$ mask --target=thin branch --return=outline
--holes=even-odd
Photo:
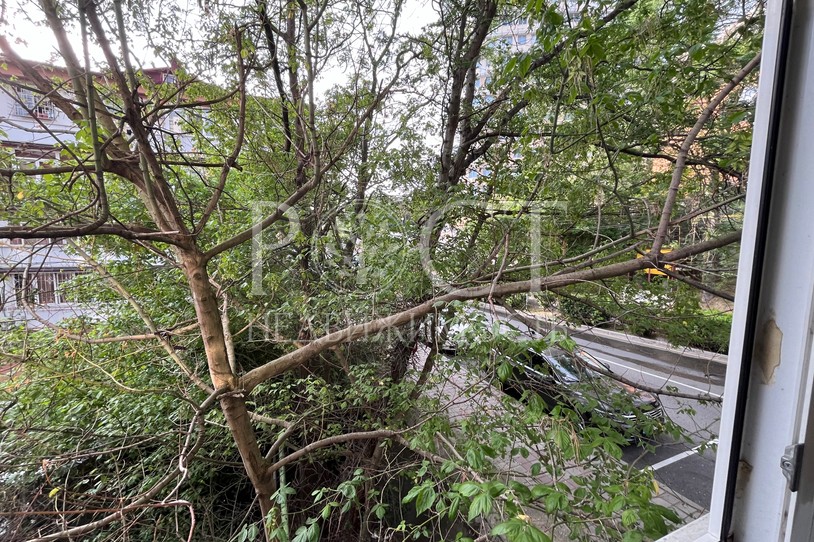
[[[167,330],[160,330],[156,333],[114,336],[96,338],[92,338],[72,333],[48,321],[50,329],[56,332],[58,338],[63,338],[88,344],[107,344],[112,343],[146,341],[156,340],[163,336],[180,336],[192,331],[196,330],[199,326],[197,322],[171,331]]]
[[[385,438],[391,438],[398,435],[404,431],[399,432],[391,430],[375,430],[343,434],[325,438],[311,443],[286,456],[270,466],[267,470],[267,474],[272,474],[282,467],[291,463],[317,450],[336,444],[358,440],[365,440]]]
[[[667,276],[685,283],[697,289],[729,301],[734,303],[734,295],[728,292],[721,291],[707,285],[700,281],[696,280],[691,277],[680,274],[673,271],[664,266],[659,268],[661,272],[665,273]]]
[[[631,147],[615,147],[604,142],[598,142],[597,145],[613,152],[644,158],[657,159],[662,159],[674,163],[678,160],[676,156],[658,152],[649,152]],[[736,177],[741,177],[743,173],[730,168],[725,167],[703,158],[688,158],[685,160],[685,165],[690,165],[701,166],[719,171],[719,172]]]
[[[243,50],[242,33],[235,27],[235,38],[237,47],[238,81],[239,102],[237,131],[233,148],[231,153],[225,160],[222,167],[218,183],[207,204],[198,223],[194,229],[194,233],[200,233],[203,229],[212,213],[217,206],[222,196],[230,170],[236,163],[241,151],[245,137],[246,121],[246,83],[247,73],[242,56]]]
[[[151,317],[123,285],[100,264],[74,242],[69,240],[70,244],[75,251],[109,283],[111,287],[127,301],[139,316],[153,335],[157,338],[168,355],[172,359],[185,375],[201,389],[210,393],[213,391],[211,387],[198,377],[180,357],[166,335],[160,331]]]
[[[59,532],[29,540],[28,542],[46,542],[68,538],[76,538],[112,523],[123,519],[124,515],[145,507],[153,506],[150,502],[166,487],[176,478],[184,472],[181,463],[162,478],[148,491],[144,493],[129,504],[120,508],[102,519],[79,526],[63,530]],[[219,396],[221,392],[212,392],[197,410],[196,416],[190,426],[188,436],[196,425],[200,426],[197,439],[193,445],[184,447],[183,456],[186,462],[196,454],[203,442],[203,414],[208,410]],[[160,503],[160,506],[174,506],[176,502]]]

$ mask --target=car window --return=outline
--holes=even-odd
[[[530,350],[518,356],[517,360],[526,372],[531,372],[541,377],[548,377],[552,376],[552,367],[540,355]]]
[[[577,357],[573,354],[558,348],[550,348],[544,352],[545,357],[548,359],[549,363],[563,381],[570,382],[577,382],[596,378],[598,375],[588,367]]]
[[[581,349],[576,349],[573,354],[578,357],[588,368],[593,369],[598,371],[604,370],[608,372],[613,372],[608,364],[604,362],[599,360],[592,355],[585,351]]]
[[[542,357],[538,356],[534,356],[532,364],[533,368],[538,372],[544,374],[548,376],[552,376],[553,372],[550,364],[545,361]]]

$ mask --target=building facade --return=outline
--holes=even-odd
[[[0,329],[22,325],[34,328],[55,324],[65,318],[89,314],[89,308],[78,305],[71,281],[83,272],[84,260],[72,252],[68,244],[61,240],[0,239]],[[58,164],[61,158],[76,141],[78,126],[46,96],[38,92],[34,84],[11,62],[3,62],[0,66],[0,158],[5,168],[39,168]],[[188,153],[193,149],[192,124],[184,122],[183,115],[169,107],[157,120],[158,144],[166,155]],[[146,85],[173,85],[178,84],[175,65],[168,67],[143,69],[142,73]],[[7,203],[0,212],[0,226],[9,225],[10,214],[18,200],[25,196],[16,192],[14,180],[6,176],[4,190]],[[71,99],[73,95],[68,88],[69,75],[66,69],[45,64],[34,65],[39,75],[49,80],[66,82],[62,96]],[[94,73],[94,79],[104,87],[105,76]],[[149,100],[147,89],[141,88],[142,99]]]
[[[75,315],[82,311],[68,291],[69,282],[82,270],[82,261],[66,252],[63,242],[36,241],[19,239],[0,239],[0,327],[24,325],[38,327]],[[75,142],[77,127],[51,100],[36,91],[19,70],[9,63],[4,63],[0,71],[0,147],[6,166],[37,168],[59,160],[61,146]],[[66,70],[41,64],[36,70],[43,76],[50,79],[69,80]],[[8,206],[3,214],[8,212],[17,198],[11,178],[5,178]],[[0,216],[0,224],[8,225],[7,216]]]

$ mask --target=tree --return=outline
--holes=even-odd
[[[588,497],[570,500],[556,484],[540,491],[487,480],[479,472],[508,441],[475,444],[476,427],[458,428],[472,446],[457,458],[454,446],[440,455],[436,437],[450,431],[426,392],[433,375],[444,374],[431,348],[416,383],[404,376],[426,320],[466,299],[494,302],[529,292],[567,293],[568,287],[677,263],[687,264],[739,240],[738,226],[725,220],[743,196],[751,106],[732,97],[757,67],[761,5],[643,2],[510,5],[491,0],[439,1],[437,21],[418,36],[403,31],[403,2],[258,2],[245,7],[206,1],[196,13],[144,3],[40,1],[40,16],[56,38],[69,81],[49,80],[7,39],[0,39],[5,60],[25,76],[10,87],[32,86],[77,125],[76,143],[59,140],[60,163],[32,169],[12,165],[3,171],[11,198],[1,238],[66,239],[93,272],[76,281],[82,296],[102,305],[102,318],[64,322],[50,336],[19,330],[5,348],[23,363],[24,383],[6,390],[10,461],[33,511],[13,526],[19,536],[48,540],[114,529],[169,529],[170,514],[185,506],[191,511],[174,529],[205,530],[210,538],[251,537],[255,531],[230,524],[197,527],[195,508],[208,505],[216,518],[220,490],[255,495],[267,538],[279,537],[293,524],[297,540],[317,539],[320,529],[364,539],[374,521],[396,519],[380,484],[382,472],[400,471],[413,475],[416,513],[455,516],[464,502],[468,520],[489,516],[498,501],[508,517],[494,533],[535,540],[519,503],[544,500],[547,513],[576,515],[603,537],[612,538],[637,525],[647,533],[663,531],[666,512],[648,504],[647,476],[600,515],[602,480],[586,482]],[[544,433],[560,450],[544,467],[556,476],[566,462],[617,454],[619,440],[577,446],[567,443],[575,421],[564,414]],[[131,38],[141,33],[156,52],[182,61],[177,84],[156,84],[135,63]],[[521,17],[528,19],[537,41],[521,52],[490,40],[498,25]],[[51,460],[67,483],[58,483],[45,464],[40,472],[15,455],[26,447]],[[432,484],[460,472],[477,483],[456,481],[441,496]],[[59,505],[61,524],[40,519],[47,497]],[[487,90],[477,88],[478,64],[488,58],[492,68]],[[147,439],[135,444],[125,428],[130,415]],[[29,438],[49,430],[40,420],[59,421],[55,436]],[[183,34],[184,16],[197,17],[197,32]],[[83,34],[79,51],[68,38],[76,25]],[[306,461],[315,456],[331,465],[321,471]],[[602,475],[615,480],[625,473],[611,467]],[[247,337],[249,331],[273,339],[257,343]],[[540,405],[529,410],[537,425],[542,418]],[[484,173],[476,182],[467,181],[470,170]],[[293,464],[296,483],[284,481]],[[708,290],[703,281],[676,276]]]

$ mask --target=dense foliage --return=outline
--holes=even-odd
[[[680,519],[651,500],[658,489],[651,472],[621,463],[621,447],[630,439],[679,428],[650,422],[632,433],[605,420],[585,423],[585,411],[546,406],[531,392],[518,402],[495,391],[520,340],[492,326],[463,301],[480,299],[499,304],[512,296],[534,294],[584,323],[617,318],[650,333],[652,318],[643,305],[683,307],[667,335],[678,344],[709,334],[708,347],[726,342],[698,308],[698,290],[729,297],[749,149],[763,3],[646,0],[512,3],[493,0],[445,0],[421,7],[396,1],[200,2],[190,11],[175,3],[41,1],[34,21],[46,24],[58,39],[82,29],[85,41],[74,49],[66,38],[58,46],[70,80],[45,79],[19,45],[0,40],[6,62],[23,74],[3,82],[9,89],[30,84],[76,124],[76,138],[58,133],[60,160],[31,167],[6,150],[1,238],[70,239],[64,249],[82,260],[87,272],[67,285],[84,304],[85,314],[37,330],[9,325],[0,348],[14,375],[0,384],[3,439],[0,443],[0,536],[11,539],[250,540],[450,539],[485,536],[537,542],[559,537],[632,542],[663,535]],[[177,69],[160,84],[134,63],[134,40]],[[467,326],[466,351],[452,359],[438,351],[459,321]],[[645,267],[675,274],[674,281],[644,284]],[[417,12],[434,15],[421,30],[409,26]]]

